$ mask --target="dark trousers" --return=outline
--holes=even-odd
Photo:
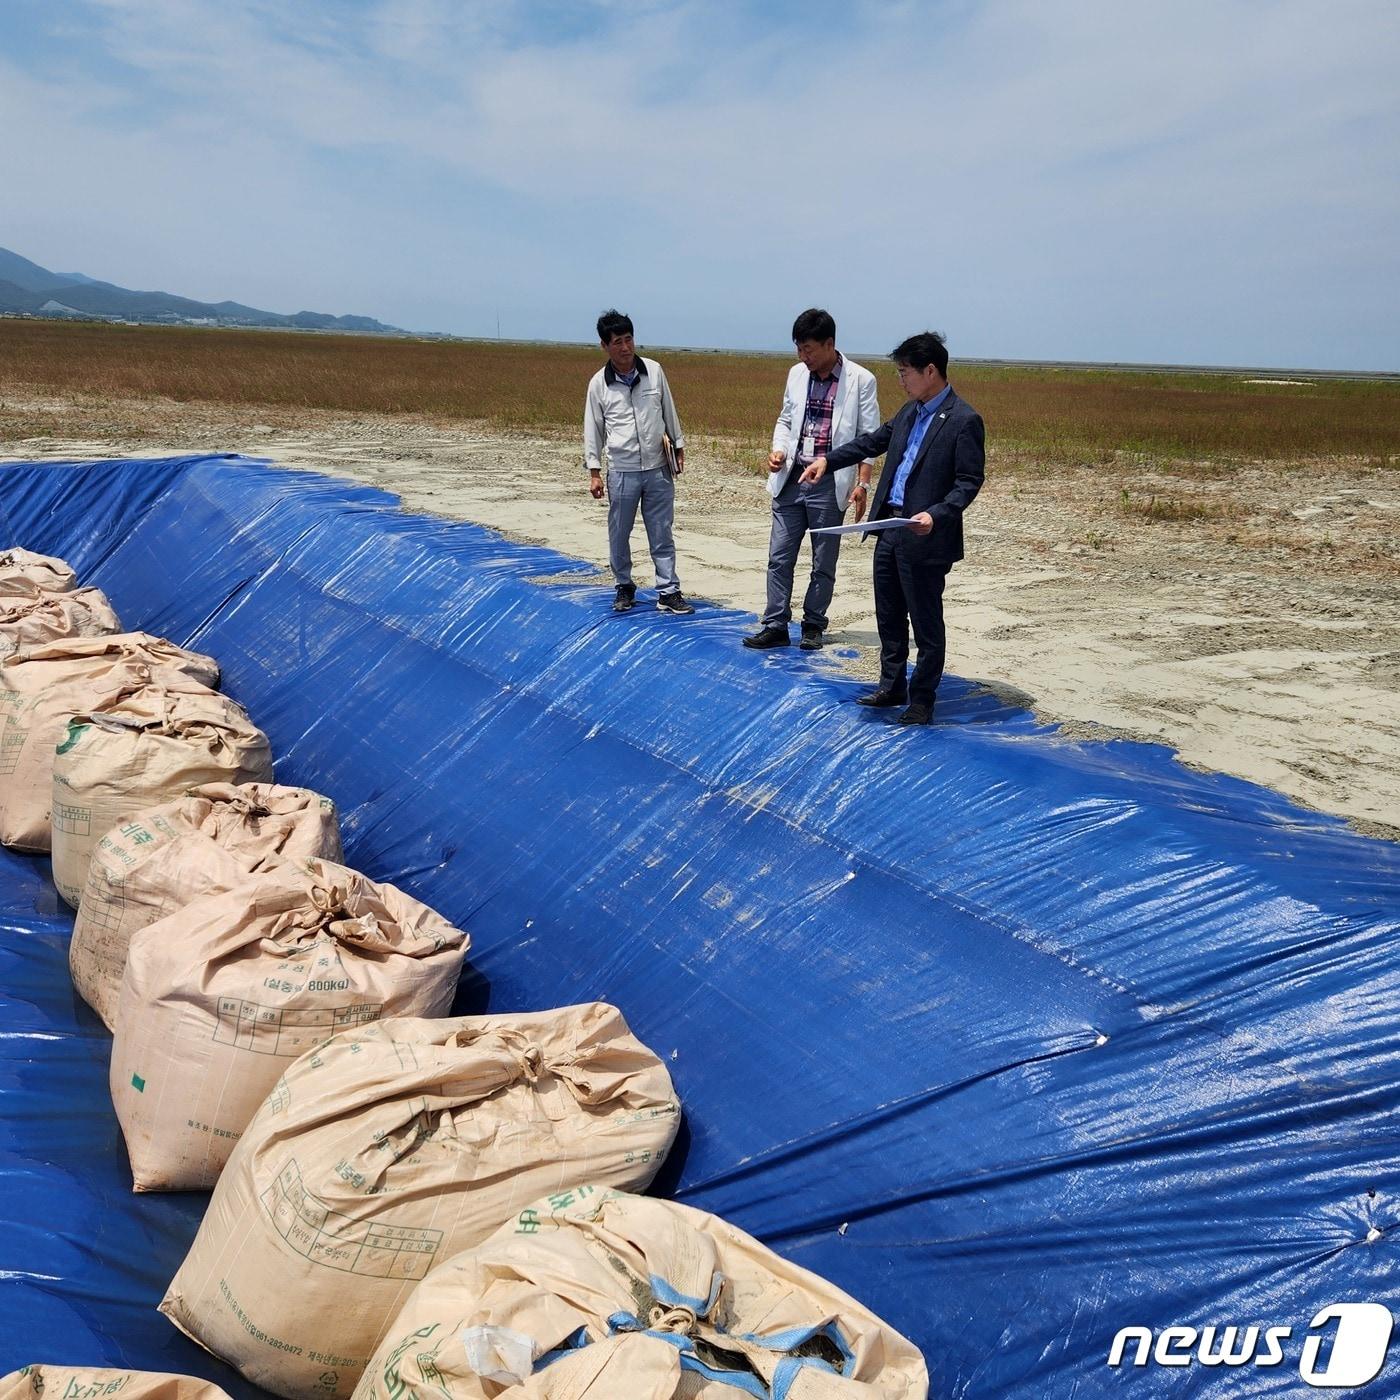
[[[874,596],[881,655],[880,688],[901,696],[906,692],[906,668],[909,654],[909,633],[911,625],[917,652],[916,664],[907,691],[911,703],[933,705],[945,662],[946,636],[943,613],[943,591],[951,564],[945,560],[932,559],[909,547],[911,539],[898,546],[889,531],[878,536],[874,554]]]

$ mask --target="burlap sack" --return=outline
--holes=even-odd
[[[54,594],[67,592],[75,588],[77,583],[74,571],[61,559],[31,552],[21,548],[0,549],[0,599],[32,598],[41,594]]]
[[[312,861],[301,867],[287,863],[228,892],[206,895],[137,933],[131,941],[115,1021],[110,1073],[113,1098],[138,1190],[207,1189],[213,1185],[235,1143],[288,1064],[339,1032],[389,1016],[443,1016],[450,1008],[469,939],[432,910],[392,887],[330,862]]]
[[[673,1142],[680,1118],[670,1077],[659,1059],[630,1033],[619,1011],[595,1002],[548,1012],[433,1021],[397,1019],[343,1034],[289,1067],[234,1149],[188,1256],[160,1307],[175,1324],[257,1384],[288,1397],[349,1396],[382,1334],[431,1266],[483,1241],[538,1195],[580,1178],[639,1190],[649,1183]],[[261,1341],[247,1330],[246,1319],[267,1336]]]
[[[116,1396],[123,1400],[230,1400],[220,1387],[196,1377],[145,1371],[67,1366],[35,1363],[0,1378],[0,1400],[105,1400]]]
[[[203,785],[175,801],[136,813],[100,837],[93,850],[70,945],[70,968],[77,990],[108,1026],[112,1027],[131,935],[207,893],[230,890],[252,876],[274,869],[283,859],[303,863],[316,857],[340,862],[342,852],[335,806],[329,799],[305,789],[256,783],[239,785],[218,783]]]
[[[166,640],[140,632],[105,637],[67,640],[26,648],[0,661],[0,843],[31,851],[48,852],[51,843],[50,816],[54,751],[74,714],[110,702],[160,678],[185,677],[190,683],[213,689],[219,682],[219,667],[212,658],[183,649]]]
[[[356,1400],[582,1400],[698,1400],[732,1400],[738,1394],[799,1400],[926,1400],[927,1368],[914,1345],[829,1282],[788,1262],[730,1224],[693,1208],[586,1185],[538,1201],[481,1246],[444,1263],[426,1277],[389,1329],[355,1392]]]
[[[122,632],[121,625],[105,594],[97,588],[80,588],[68,592],[41,594],[31,597],[0,597],[0,660],[23,648],[71,638],[98,637]]]
[[[76,909],[86,879],[92,848],[101,836],[134,813],[168,801],[206,783],[273,782],[271,744],[238,704],[214,691],[156,683],[74,715],[53,759],[52,840],[53,877],[60,894]]]

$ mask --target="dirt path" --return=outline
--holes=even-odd
[[[1269,785],[1307,805],[1348,818],[1358,830],[1400,838],[1400,471],[1349,464],[1263,466],[1164,474],[1136,465],[999,472],[993,455],[987,487],[967,518],[968,560],[953,571],[948,589],[949,668],[1060,722],[1070,736],[1157,739],[1176,748],[1183,762]],[[171,404],[66,404],[32,397],[10,419],[39,434],[0,439],[0,459],[233,451],[353,478],[400,493],[406,506],[490,526],[605,567],[604,506],[588,498],[574,441],[500,436],[467,426],[320,412],[290,414]],[[680,576],[687,592],[753,612],[761,606],[768,528],[767,500],[759,471],[742,469],[724,444],[692,443],[677,522]],[[827,635],[857,674],[874,675],[869,547],[847,543]],[[640,524],[635,544],[639,564],[647,564]]]

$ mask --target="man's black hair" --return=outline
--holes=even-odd
[[[836,322],[826,310],[818,308],[810,308],[798,315],[793,324],[792,331],[792,340],[796,345],[806,341],[823,342],[836,339]]]
[[[625,334],[630,335],[634,334],[633,324],[629,316],[612,308],[601,314],[597,321],[597,332],[601,343],[606,346],[616,336]]]
[[[896,365],[924,370],[931,364],[935,366],[943,378],[947,378],[948,352],[943,334],[926,331],[908,337],[893,350],[890,357]]]

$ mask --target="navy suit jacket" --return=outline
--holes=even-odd
[[[911,548],[927,559],[951,563],[964,558],[962,514],[977,494],[985,478],[985,429],[981,416],[953,390],[941,406],[927,430],[905,489],[902,514],[913,515],[927,510],[935,523],[931,534],[921,537],[895,531],[896,547]],[[894,511],[887,506],[889,491],[912,430],[919,405],[910,400],[886,423],[827,454],[828,472],[886,453],[886,462],[869,512],[872,521]]]

